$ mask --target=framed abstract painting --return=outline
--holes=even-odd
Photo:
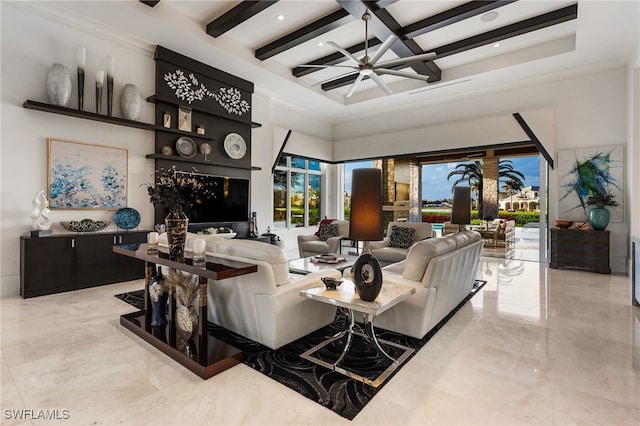
[[[561,150],[558,151],[558,168],[559,196],[558,213],[559,217],[566,220],[583,221],[589,217],[589,207],[587,203],[589,196],[596,194],[611,194],[613,198],[619,205],[615,207],[611,206],[607,207],[611,215],[610,222],[623,222],[624,215],[624,147],[620,145],[599,147]]]
[[[92,144],[53,138],[48,138],[48,195],[50,208],[61,209],[93,209],[116,210],[127,206],[128,154],[128,150],[122,148]]]

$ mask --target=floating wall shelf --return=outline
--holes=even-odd
[[[190,158],[182,157],[173,155],[153,154],[148,154],[145,158],[154,159],[162,159],[174,161],[201,164],[216,166],[248,170],[261,170],[261,168],[252,166],[249,167],[241,165],[234,165],[229,163],[225,163],[216,161],[207,161]]]
[[[24,108],[57,114],[107,123],[112,124],[129,127],[152,131],[162,127],[151,124],[110,116],[59,106],[31,100],[28,100],[23,103]]]
[[[209,110],[204,108],[200,108],[196,106],[188,106],[193,110],[203,112],[210,115],[215,115],[219,117],[239,122],[244,123],[244,122],[230,115],[222,115],[214,113]],[[178,105],[175,100],[170,100],[158,98],[155,94],[146,99],[148,102],[153,103],[162,102],[164,103]],[[258,128],[262,127],[262,124],[254,122],[251,122],[251,128]]]

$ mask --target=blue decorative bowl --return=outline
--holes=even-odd
[[[140,213],[136,210],[132,208],[121,208],[115,213],[114,218],[114,222],[117,227],[125,230],[129,230],[135,228],[140,224],[141,218]]]

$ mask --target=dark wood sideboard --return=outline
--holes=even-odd
[[[563,268],[576,268],[606,274],[610,274],[609,255],[610,231],[605,231],[551,228],[551,261],[549,266],[556,269]]]
[[[113,254],[113,246],[119,244],[132,244],[146,242],[147,231],[130,231],[128,232],[107,232],[76,234],[62,234],[43,237],[22,236],[20,243],[21,274],[20,279],[20,295],[24,298],[32,297],[144,278],[144,261],[124,257]]]

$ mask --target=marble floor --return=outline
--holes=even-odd
[[[483,257],[477,276],[489,283],[446,324],[385,386],[352,422],[347,420],[241,364],[204,381],[119,326],[118,317],[132,308],[112,295],[143,287],[138,281],[30,299],[13,298],[0,300],[1,332],[1,375],[0,406],[3,425],[173,425],[342,425],[640,425],[640,308],[631,306],[630,277],[551,269],[540,263],[525,260]],[[65,420],[21,420],[14,418],[20,408],[38,416],[38,410],[49,410]]]

